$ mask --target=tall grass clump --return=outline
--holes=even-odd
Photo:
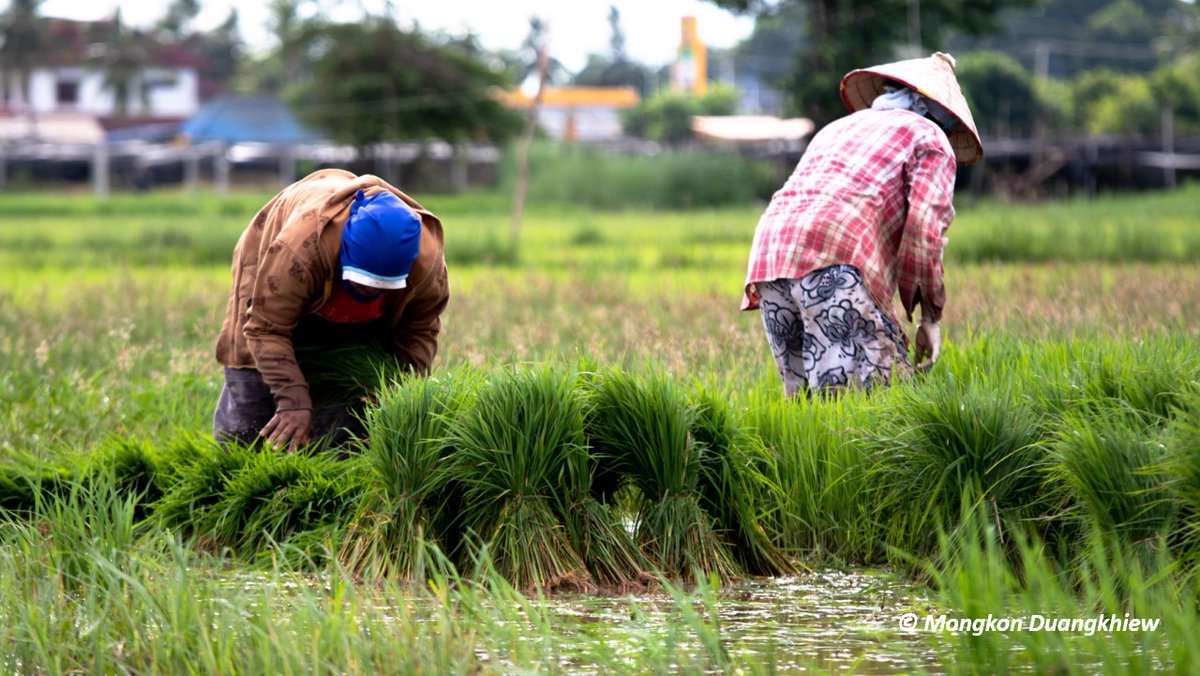
[[[1131,413],[1103,415],[1074,412],[1063,418],[1061,431],[1050,447],[1051,480],[1064,487],[1072,505],[1075,519],[1098,532],[1119,536],[1124,543],[1144,543],[1166,535],[1174,518],[1175,506],[1166,487],[1162,471],[1164,448],[1157,434],[1148,434],[1144,419]]]
[[[797,572],[795,565],[779,547],[763,524],[769,523],[783,501],[784,490],[777,474],[778,467],[761,442],[732,410],[727,398],[715,390],[698,388],[692,398],[696,413],[693,435],[697,444],[702,445],[700,490],[703,508],[711,517],[721,539],[731,544],[734,557],[744,572],[754,575],[778,576]]]
[[[531,156],[532,178],[529,195],[531,200],[606,209],[628,209],[634,207],[661,209],[689,209],[748,203],[768,199],[777,186],[778,179],[769,164],[741,157],[734,153],[671,151],[654,156],[624,155],[577,147],[561,147],[538,145]]]
[[[611,463],[623,485],[633,489],[637,543],[664,575],[691,581],[699,575],[730,579],[741,573],[712,516],[704,509],[701,483],[706,448],[692,434],[699,412],[672,380],[660,373],[641,378],[616,370],[595,375],[591,385],[588,430],[601,463]]]
[[[1007,381],[965,384],[952,374],[896,390],[876,430],[868,434],[877,454],[871,483],[879,492],[881,522],[891,544],[905,550],[929,553],[937,543],[932,534],[940,527],[952,530],[960,518],[965,498],[972,508],[983,510],[1002,525],[1002,535],[1014,522],[1039,512],[1035,507],[1045,498],[1042,488],[1046,467],[1042,414],[1023,398],[1015,385]]]
[[[223,449],[213,443],[183,460],[175,470],[175,481],[154,506],[155,517],[164,526],[178,530],[189,538],[205,535],[204,523],[219,502],[235,473],[250,464],[260,451],[238,444],[230,444]]]
[[[581,405],[574,395],[573,376],[544,367],[498,371],[478,388],[470,407],[448,422],[449,443],[453,448],[450,471],[461,492],[461,505],[456,526],[473,537],[477,546],[485,550],[497,573],[521,588],[548,587],[587,578],[587,568],[571,541],[559,507],[575,503],[575,496],[563,495],[563,478],[587,471],[588,460]]]
[[[367,411],[365,422],[367,437],[360,444],[360,462],[365,466],[364,495],[356,508],[339,556],[345,566],[358,575],[407,581],[423,580],[432,553],[428,547],[441,545],[447,535],[438,523],[455,517],[463,505],[451,489],[447,463],[454,449],[449,442],[449,422],[458,416],[477,383],[465,369],[426,378],[408,376],[393,382],[381,392],[378,403]]]

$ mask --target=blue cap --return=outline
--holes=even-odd
[[[383,191],[368,197],[359,189],[351,207],[351,213],[343,230],[340,257],[343,280],[381,289],[405,289],[407,277],[419,252],[421,222],[416,213],[391,192]]]

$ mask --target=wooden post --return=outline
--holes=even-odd
[[[107,144],[102,141],[93,146],[93,152],[91,172],[92,184],[94,197],[98,200],[106,200],[110,195],[110,171],[109,150]]]
[[[1166,187],[1172,189],[1177,188],[1177,172],[1175,162],[1174,106],[1168,103],[1162,109],[1162,148],[1167,161],[1164,167],[1164,176]]]
[[[186,194],[195,194],[198,188],[200,169],[200,160],[201,148],[194,145],[189,145],[184,151],[184,185]]]
[[[530,180],[529,153],[538,122],[540,108],[543,100],[549,71],[549,59],[545,35],[549,32],[548,26],[543,33],[537,50],[538,76],[539,80],[536,95],[528,112],[522,137],[518,146],[517,167],[518,174],[516,182],[512,217],[510,227],[510,241],[511,253],[515,256],[517,252],[524,205]]]
[[[228,147],[222,143],[217,148],[214,164],[214,181],[217,192],[219,196],[224,197],[228,196],[231,170],[230,163],[228,156]]]

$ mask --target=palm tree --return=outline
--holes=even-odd
[[[148,107],[148,90],[140,86],[141,74],[147,60],[147,55],[140,36],[134,31],[129,30],[122,22],[119,8],[114,15],[110,37],[102,57],[102,66],[105,72],[103,88],[113,93],[115,116],[121,118],[128,116],[132,101],[137,94],[143,108]]]
[[[3,70],[4,79],[3,92],[3,102],[7,106],[11,93],[11,84],[15,78],[23,105],[32,114],[29,86],[30,74],[37,56],[45,44],[44,28],[38,13],[42,0],[11,0],[9,8],[0,18],[0,66]]]

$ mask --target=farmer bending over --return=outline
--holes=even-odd
[[[341,169],[320,170],[282,190],[256,214],[234,249],[232,290],[216,348],[216,358],[224,367],[225,383],[214,412],[214,436],[223,443],[232,440],[250,444],[262,435],[275,448],[286,446],[293,450],[313,437],[323,436],[332,444],[342,443],[358,428],[354,402],[315,403],[296,356],[296,347],[306,345],[352,345],[374,339],[381,340],[402,363],[418,373],[427,373],[436,354],[442,313],[448,301],[449,289],[443,254],[443,231],[439,219],[399,190],[374,175],[357,176]]]
[[[922,306],[915,353],[918,371],[930,368],[940,354],[940,321],[945,303],[942,260],[945,233],[955,215],[952,199],[957,164],[969,164],[982,158],[982,147],[969,109],[955,77],[953,57],[938,52],[932,56],[852,71],[841,82],[841,97],[852,113],[824,127],[810,142],[793,174],[775,195],[758,223],[750,255],[742,310],[759,308],[769,343],[788,397],[801,390],[822,392],[852,386],[867,388],[913,372],[906,339],[895,314],[892,300],[897,290],[910,322],[915,306]]]

